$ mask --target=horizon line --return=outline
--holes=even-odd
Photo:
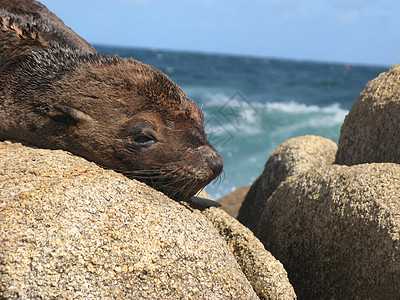
[[[332,60],[322,60],[307,58],[300,58],[272,56],[253,54],[249,54],[231,53],[223,51],[210,51],[204,50],[182,49],[178,49],[159,47],[145,46],[141,46],[123,45],[102,43],[92,42],[91,45],[96,48],[96,46],[101,47],[109,47],[130,49],[145,50],[156,51],[171,52],[186,53],[204,55],[208,55],[227,56],[258,59],[283,60],[297,62],[328,64],[334,64],[347,66],[372,67],[379,67],[390,68],[398,63],[392,65],[388,64],[371,63],[363,62],[348,62],[337,60],[338,61]]]

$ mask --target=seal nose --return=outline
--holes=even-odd
[[[211,163],[211,169],[216,176],[220,174],[221,173],[223,169],[224,163],[222,159],[223,158],[217,157],[213,159]]]

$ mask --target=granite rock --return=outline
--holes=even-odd
[[[24,298],[48,298],[147,299],[254,299],[258,298],[231,251],[214,226],[198,211],[174,201],[144,184],[131,180],[110,170],[105,170],[90,162],[60,150],[55,151],[32,148],[3,141],[0,145],[0,299]]]
[[[238,220],[249,228],[254,231],[259,221],[267,200],[277,188],[281,182],[285,181],[288,177],[308,171],[308,170],[318,168],[322,166],[332,164],[335,158],[337,146],[334,142],[328,139],[317,136],[302,136],[287,140],[275,149],[271,154],[265,165],[264,171],[256,180],[251,187],[239,211]]]
[[[282,264],[272,256],[270,252],[266,251],[263,245],[254,235],[251,231],[221,209],[213,208],[205,209],[203,214],[209,219],[218,230],[221,236],[224,237],[231,251],[235,256],[244,273],[256,292],[260,299],[297,299],[294,290],[288,279],[287,274]]]
[[[391,162],[400,163],[400,65],[399,63],[386,72],[381,74],[369,83],[361,93],[354,103],[342,126],[336,160],[337,164],[351,165],[376,162]]]
[[[271,253],[282,262],[288,273],[299,299],[400,299],[400,246],[399,242],[400,224],[400,165],[392,163],[381,163],[377,164],[363,164],[349,167],[336,165],[327,166],[292,177],[281,184],[267,202],[257,230],[257,235]]]

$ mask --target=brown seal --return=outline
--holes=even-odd
[[[68,28],[42,5],[34,0],[0,0],[0,140],[8,139],[24,141],[43,148],[63,149],[150,185],[176,200],[188,199],[219,175],[223,167],[223,160],[206,138],[203,113],[193,100],[187,97],[181,89],[159,70],[132,59],[123,59],[116,56],[101,56],[85,41]]]

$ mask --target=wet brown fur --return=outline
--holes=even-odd
[[[70,49],[72,49],[84,53],[96,53],[93,47],[62,22],[55,14],[48,10],[45,6],[38,2],[33,0],[0,0],[0,16],[11,18],[14,18],[19,25],[26,25],[29,27],[38,27],[41,34],[45,40],[52,44],[58,44]]]
[[[20,1],[0,0],[0,140],[9,139],[24,141],[41,147],[53,149],[64,149],[93,161],[105,167],[120,171],[129,177],[138,179],[162,191],[171,197],[178,200],[190,197],[220,174],[223,164],[222,159],[206,139],[203,114],[199,107],[183,93],[181,89],[159,70],[134,60],[98,55],[91,46],[63,24],[55,15],[46,10],[44,6],[33,0]],[[149,135],[157,142],[148,147],[138,148],[133,141],[144,134]],[[64,113],[68,108],[73,108],[73,114]],[[68,43],[64,42],[64,34],[68,34]]]

